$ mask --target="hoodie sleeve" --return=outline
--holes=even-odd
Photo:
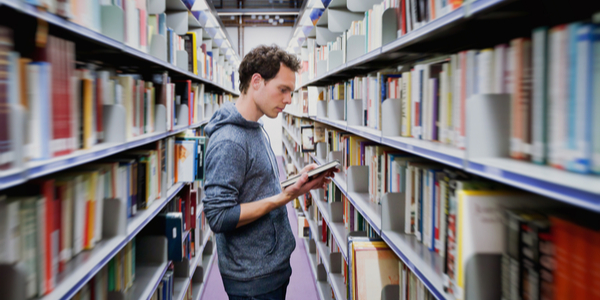
[[[229,140],[225,140],[209,146],[206,155],[206,180],[204,189],[205,197],[203,200],[205,215],[213,232],[218,233],[230,231],[235,229],[238,223],[240,215],[239,193],[245,180],[245,176],[246,160],[247,156],[245,151],[241,146],[234,142]]]

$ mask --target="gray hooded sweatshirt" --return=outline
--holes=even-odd
[[[212,231],[216,233],[219,267],[227,294],[239,296],[254,296],[271,292],[285,283],[291,275],[290,257],[296,245],[287,215],[286,206],[280,207],[251,223],[236,229],[240,214],[240,204],[261,200],[280,193],[281,189],[275,157],[261,123],[245,120],[232,103],[226,103],[213,116],[204,130],[210,139],[206,154],[206,174],[204,190],[204,212]]]

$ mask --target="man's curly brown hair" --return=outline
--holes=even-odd
[[[240,90],[242,94],[246,93],[250,84],[253,74],[258,73],[267,82],[276,76],[280,69],[281,63],[283,64],[294,72],[298,72],[301,66],[300,62],[295,55],[287,53],[277,45],[274,44],[270,46],[263,45],[258,46],[245,55],[239,67]]]

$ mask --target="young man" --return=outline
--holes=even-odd
[[[297,183],[283,190],[281,188],[276,158],[271,149],[268,136],[258,121],[264,115],[274,119],[290,102],[295,83],[295,73],[301,68],[298,59],[274,45],[257,47],[245,56],[239,68],[241,95],[235,105],[227,103],[213,115],[205,130],[210,139],[206,155],[206,171],[204,211],[212,231],[216,233],[219,267],[226,292],[230,299],[284,299],[291,274],[290,257],[296,245],[287,215],[285,204],[312,189],[323,187],[330,182],[333,172],[328,172],[310,181],[306,173],[317,166],[313,163],[302,170],[303,175]]]

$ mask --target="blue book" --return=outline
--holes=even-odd
[[[566,168],[571,171],[583,173],[589,173],[591,169],[593,114],[593,43],[594,37],[593,35],[594,25],[590,24],[572,23],[569,27],[569,51],[571,61],[570,72],[569,107],[569,125],[568,148],[572,154],[566,164]]]
[[[174,261],[182,261],[183,259],[183,214],[180,212],[170,212],[162,215],[165,219],[165,234],[167,238],[168,244],[168,260]]]
[[[567,72],[568,76],[568,88],[567,111],[567,126],[566,149],[568,153],[572,153],[576,151],[576,138],[577,130],[576,126],[577,110],[576,100],[577,86],[577,33],[578,29],[581,25],[581,23],[577,22],[576,23],[572,23],[567,26],[568,36],[568,54],[569,64]],[[568,161],[564,163],[568,165]],[[566,156],[570,157],[571,155]]]

